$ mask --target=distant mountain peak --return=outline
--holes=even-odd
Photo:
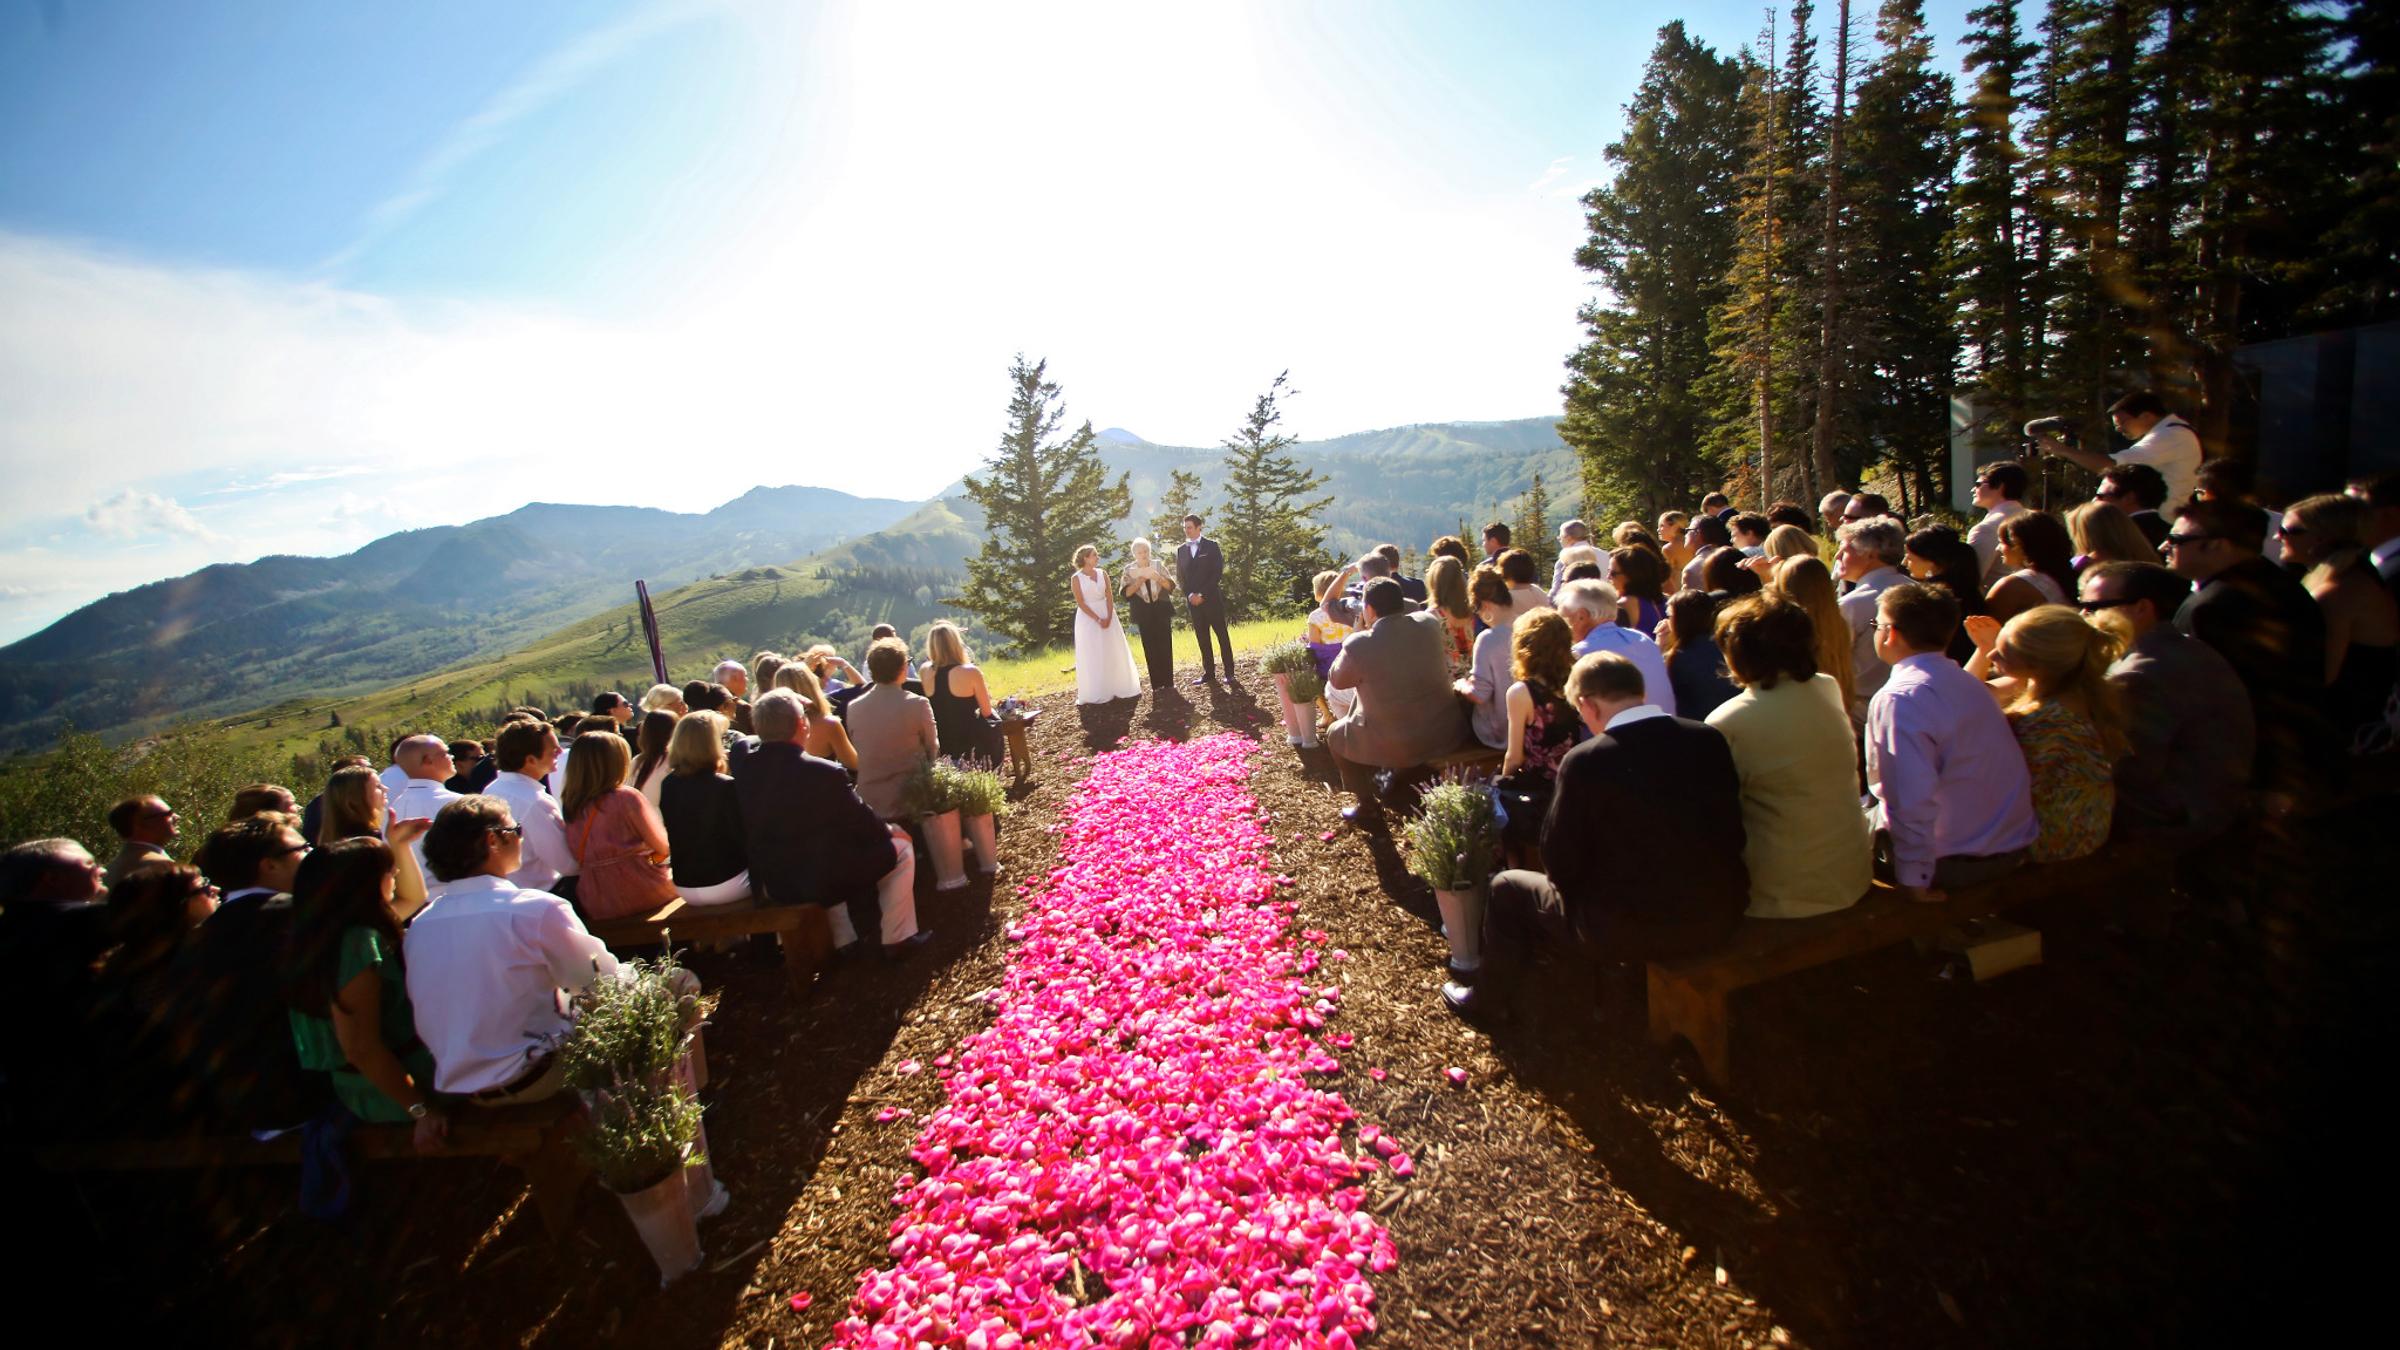
[[[1139,445],[1151,444],[1143,437],[1123,428],[1111,427],[1100,431],[1096,435],[1096,439],[1102,442],[1118,444]]]

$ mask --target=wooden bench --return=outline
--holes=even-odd
[[[579,1102],[570,1092],[544,1101],[489,1109],[465,1105],[452,1110],[446,1147],[436,1155],[416,1151],[412,1125],[365,1124],[353,1128],[346,1149],[353,1159],[408,1161],[496,1157],[525,1171],[544,1227],[554,1241],[564,1240],[572,1230],[584,1166],[567,1141],[580,1123]],[[177,1136],[151,1139],[79,1140],[52,1146],[39,1155],[42,1166],[58,1172],[94,1172],[209,1169],[223,1167],[297,1166],[301,1160],[302,1135],[289,1131],[262,1142],[246,1134]]]
[[[822,906],[760,904],[755,898],[721,905],[693,906],[678,897],[645,915],[593,922],[589,930],[610,948],[665,944],[670,934],[677,940],[712,941],[768,933],[777,934],[787,971],[799,993],[808,993],[831,951],[831,927]]]
[[[1458,777],[1480,774],[1487,776],[1496,775],[1504,760],[1504,752],[1476,743],[1429,760],[1423,768],[1437,779],[1453,772]]]
[[[2145,884],[2161,874],[2158,853],[2140,846],[2117,845],[2073,862],[2029,865],[1995,882],[1954,891],[1944,904],[1908,901],[1894,888],[1878,881],[1857,904],[1834,913],[1801,919],[1743,919],[1726,945],[1704,955],[1647,964],[1648,1033],[1653,1044],[1668,1045],[1679,1035],[1693,1047],[1709,1080],[1719,1084],[1729,1081],[1730,996],[1736,991],[1789,974],[1915,939],[1935,937],[1958,924],[2050,897],[2099,892],[2112,887]]]

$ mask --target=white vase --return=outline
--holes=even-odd
[[[1287,741],[1297,748],[1312,748],[1317,745],[1315,711],[1313,705],[1296,703],[1290,694],[1288,673],[1279,672],[1273,675],[1287,733]]]
[[[978,871],[987,876],[997,875],[1001,866],[997,848],[996,816],[987,813],[963,817],[963,826],[966,839],[976,855]]]
[[[678,1169],[643,1191],[616,1194],[660,1271],[662,1288],[699,1266],[702,1255],[686,1179],[687,1169]]]
[[[937,891],[949,891],[963,888],[968,884],[963,865],[963,848],[960,814],[957,809],[922,818],[920,823],[926,840],[927,849],[934,866]]]
[[[1449,951],[1450,966],[1458,970],[1471,970],[1480,966],[1483,901],[1482,892],[1479,888],[1462,891],[1434,890]]]

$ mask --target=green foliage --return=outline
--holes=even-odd
[[[1296,640],[1285,640],[1266,648],[1261,657],[1261,669],[1271,676],[1283,675],[1289,699],[1298,704],[1312,704],[1323,692],[1323,682],[1318,673],[1314,654],[1306,643]]]
[[[967,580],[954,601],[975,613],[984,626],[1021,650],[1066,641],[1072,635],[1073,605],[1068,583],[1076,550],[1085,544],[1106,548],[1116,523],[1128,516],[1131,504],[1124,474],[1109,482],[1089,422],[1062,439],[1059,434],[1065,416],[1060,386],[1046,379],[1046,361],[1028,365],[1020,354],[1009,372],[1014,386],[1001,445],[979,474],[966,477],[964,488],[986,517],[981,551],[967,562]]]
[[[679,1167],[702,1160],[693,1150],[702,1119],[702,1106],[679,1082],[678,1066],[691,1047],[692,1031],[714,1007],[714,996],[680,995],[674,987],[676,970],[670,959],[625,961],[618,977],[601,977],[575,999],[575,1021],[557,1048],[567,1082],[584,1096],[590,1113],[589,1127],[574,1138],[575,1147],[609,1189],[627,1194],[655,1184]]]
[[[921,762],[905,781],[902,795],[903,809],[913,818],[920,820],[954,811],[964,811],[971,801],[976,800],[978,790],[969,781],[968,772],[942,758],[936,757]]]
[[[1487,790],[1467,784],[1445,783],[1424,792],[1419,812],[1403,826],[1409,871],[1439,891],[1467,891],[1483,884],[1493,872],[1499,839],[1497,817]]]
[[[1158,500],[1158,506],[1150,521],[1149,536],[1158,559],[1164,566],[1184,540],[1182,520],[1185,515],[1197,514],[1206,519],[1211,513],[1202,503],[1203,480],[1199,474],[1179,466],[1170,468],[1168,481]]]
[[[1252,618],[1289,610],[1292,579],[1311,575],[1325,560],[1324,531],[1314,518],[1331,505],[1331,496],[1311,498],[1328,480],[1302,466],[1290,452],[1294,439],[1276,430],[1282,418],[1279,400],[1287,395],[1287,372],[1276,375],[1267,392],[1259,396],[1238,432],[1225,440],[1225,503],[1215,531],[1225,553],[1224,596],[1232,620]]]
[[[961,765],[957,771],[956,792],[961,813],[966,816],[1004,816],[1010,812],[1006,786],[997,769],[977,764]]]
[[[178,811],[184,828],[169,850],[177,859],[188,859],[214,826],[223,821],[239,788],[257,781],[309,782],[289,776],[290,762],[229,745],[222,738],[199,733],[170,735],[112,748],[98,735],[69,727],[48,754],[12,758],[0,776],[0,844],[46,837],[74,838],[103,860],[114,853],[118,841],[106,824],[106,812],[118,801],[134,795],[157,794]],[[304,801],[314,790],[304,786],[295,792]]]
[[[573,1137],[573,1146],[605,1187],[620,1194],[633,1194],[664,1181],[679,1168],[707,1161],[695,1148],[704,1110],[699,1100],[678,1083],[659,1088],[626,1090],[600,1089],[587,1095],[587,1126]]]
[[[1513,546],[1531,554],[1535,563],[1537,576],[1545,579],[1552,575],[1558,554],[1556,531],[1550,519],[1549,494],[1538,470],[1519,504],[1518,516],[1512,527]]]

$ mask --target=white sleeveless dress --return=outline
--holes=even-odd
[[[1099,703],[1140,696],[1141,686],[1128,640],[1126,615],[1122,607],[1111,612],[1106,576],[1089,581],[1080,570],[1070,576],[1079,604],[1074,623],[1078,703]],[[1112,615],[1112,623],[1105,629],[1082,608]]]

